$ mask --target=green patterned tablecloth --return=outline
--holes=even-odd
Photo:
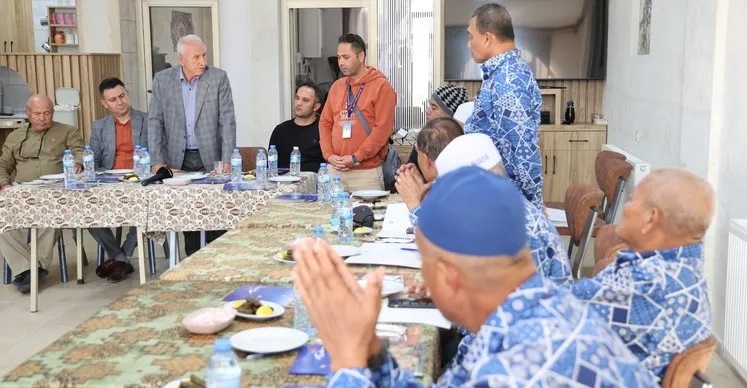
[[[220,306],[224,297],[242,285],[237,283],[179,282],[152,282],[132,291],[95,315],[4,376],[0,387],[161,387],[169,381],[195,374],[202,377],[216,335],[192,335],[180,326],[182,318],[190,312],[203,307]],[[260,387],[279,387],[291,384],[324,384],[324,377],[289,375],[289,368],[296,356],[295,351],[248,361],[240,360],[243,371],[243,386]],[[433,377],[435,361],[438,357],[438,342],[436,329],[410,325],[407,338],[401,342],[392,344],[391,351],[403,367],[414,368],[417,361],[416,344],[424,345],[424,374]],[[227,337],[240,331],[261,326],[292,326],[293,312],[292,307],[278,320],[262,323],[236,320],[218,336]]]

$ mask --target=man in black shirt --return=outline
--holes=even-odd
[[[270,138],[269,145],[275,145],[278,152],[278,168],[289,168],[290,160],[290,155],[294,147],[298,147],[301,154],[301,171],[318,172],[320,163],[325,162],[319,143],[318,112],[321,108],[323,97],[319,88],[312,81],[305,81],[297,87],[295,97],[295,117],[276,126]]]

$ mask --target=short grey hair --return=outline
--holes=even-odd
[[[176,46],[176,50],[177,54],[182,55],[184,54],[184,47],[189,44],[199,44],[206,51],[206,46],[200,37],[191,33],[190,35],[186,35],[181,37],[178,41]]]

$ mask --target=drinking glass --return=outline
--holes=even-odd
[[[224,170],[225,162],[223,161],[215,161],[214,164],[214,168],[213,172],[215,176],[220,177],[224,176]]]

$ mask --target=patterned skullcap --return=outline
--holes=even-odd
[[[467,101],[467,91],[465,87],[454,85],[442,85],[434,91],[431,97],[444,111],[449,117],[453,117],[458,107]]]

